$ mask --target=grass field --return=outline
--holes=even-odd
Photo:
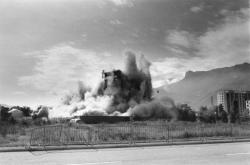
[[[91,144],[114,143],[133,143],[142,142],[165,141],[196,139],[201,140],[207,138],[238,138],[236,137],[245,138],[250,137],[250,124],[246,123],[242,124],[227,124],[223,123],[213,124],[182,122],[171,123],[163,121],[146,121],[142,122],[125,123],[111,124],[102,124],[90,125],[80,124],[72,126],[67,124],[55,125],[45,125],[41,126],[29,125],[17,125],[0,124],[0,146],[23,146],[32,144],[33,145],[51,145],[74,144]]]

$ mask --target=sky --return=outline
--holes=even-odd
[[[102,70],[123,69],[124,51],[131,50],[138,55],[143,54],[151,63],[151,74],[154,87],[171,84],[182,79],[187,71],[203,71],[215,68],[230,66],[250,61],[250,13],[248,0],[0,0],[0,103],[12,105],[29,105],[52,104],[65,93],[76,89],[79,81],[84,82],[87,86],[94,87],[101,77]]]

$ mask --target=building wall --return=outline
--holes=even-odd
[[[239,117],[249,117],[249,110],[247,110],[247,106],[246,101],[249,100],[250,100],[250,91],[243,91],[225,90],[221,90],[217,92],[217,105],[222,105],[224,110],[229,113],[239,115]],[[250,107],[250,102],[249,104],[249,109]]]
[[[248,115],[249,117],[250,113],[250,100],[247,100],[246,103],[246,111],[248,112],[246,112]]]
[[[227,108],[228,109],[226,102],[226,95],[225,91],[219,91],[217,94],[217,106],[222,105],[224,111],[225,110],[227,112],[228,112]]]
[[[250,109],[250,100],[247,100],[246,103],[246,107],[249,111]]]

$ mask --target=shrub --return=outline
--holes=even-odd
[[[196,115],[194,111],[186,104],[180,104],[182,105],[177,105],[176,107],[178,114],[178,120],[183,121],[189,121],[193,122],[196,121]]]

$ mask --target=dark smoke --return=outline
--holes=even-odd
[[[174,102],[169,98],[164,98],[156,100],[152,100],[152,85],[150,71],[149,69],[151,64],[149,61],[147,61],[143,55],[140,56],[137,64],[136,59],[136,55],[130,51],[125,53],[126,58],[125,65],[125,72],[116,72],[122,74],[118,78],[115,76],[109,76],[106,80],[107,86],[101,94],[102,93],[110,95],[113,97],[112,101],[106,110],[108,114],[112,114],[116,115],[117,112],[129,115],[132,115],[136,117],[149,118],[153,117],[158,118],[165,118],[176,119],[176,114]]]
[[[125,52],[125,69],[124,73],[128,76],[129,79],[138,78],[139,74],[138,69],[136,62],[136,57],[134,53],[130,51],[126,51],[128,52]]]
[[[173,100],[167,97],[159,99],[155,100],[154,100],[136,105],[133,109],[130,110],[130,115],[141,118],[162,118],[171,120],[175,120],[177,119],[177,115],[174,102],[173,101]]]

